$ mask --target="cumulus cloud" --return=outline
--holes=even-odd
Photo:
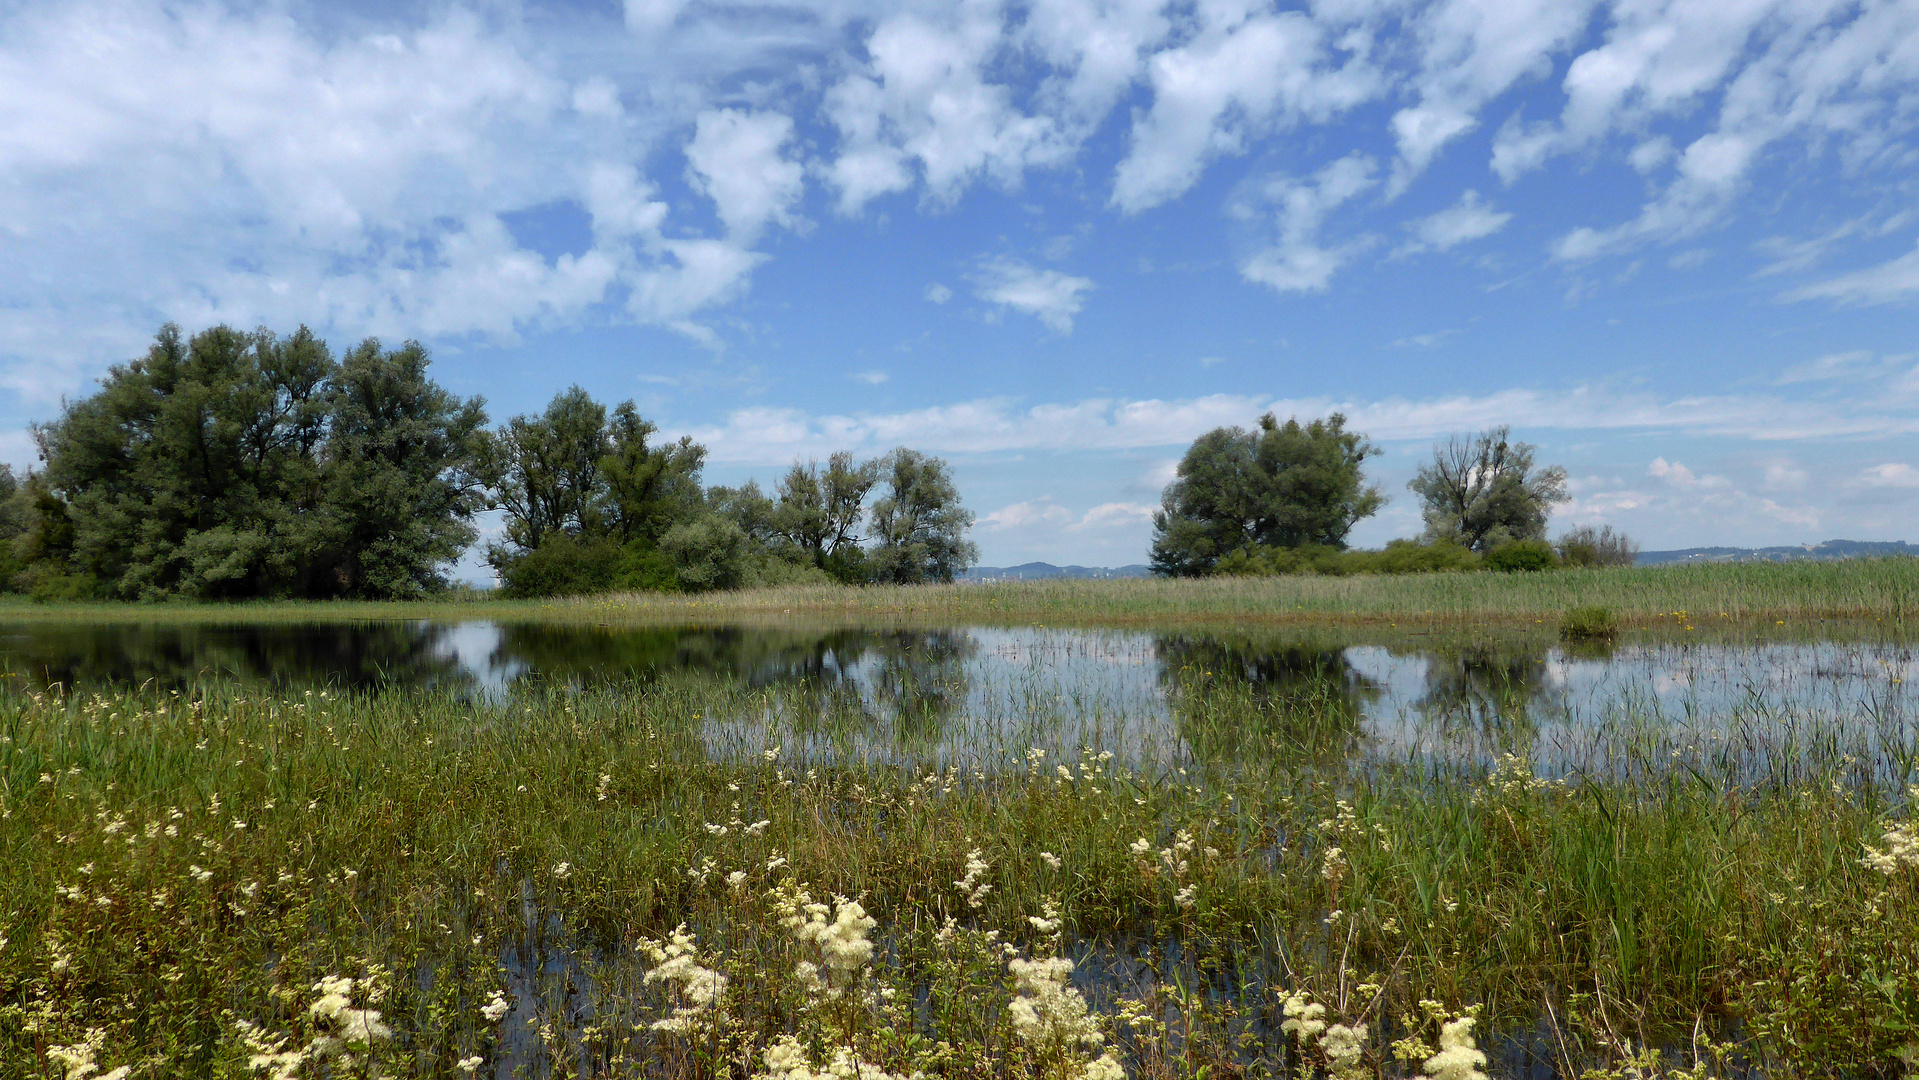
[[[1189,42],[1154,53],[1147,68],[1154,104],[1133,126],[1130,150],[1116,170],[1111,203],[1125,213],[1137,213],[1185,193],[1213,157],[1240,152],[1249,140],[1267,131],[1304,122],[1323,122],[1373,97],[1384,85],[1365,55],[1341,54],[1330,30],[1303,12],[1264,12],[1251,5],[1201,5],[1195,13],[1199,26]]]
[[[1036,268],[1019,260],[1001,257],[980,263],[976,275],[976,295],[988,302],[1035,316],[1052,331],[1061,335],[1071,333],[1074,318],[1083,307],[1085,293],[1095,287],[1090,279],[1070,275],[1048,268]]]
[[[1859,479],[1861,483],[1871,487],[1910,489],[1919,489],[1919,470],[1904,462],[1894,462],[1881,464],[1864,469]]]
[[[792,225],[792,208],[801,196],[804,171],[802,163],[787,157],[783,152],[793,133],[793,119],[780,113],[724,109],[704,111],[697,116],[695,135],[685,150],[692,185],[712,199],[730,235],[742,243],[751,244],[767,224]]]
[[[936,282],[927,286],[924,292],[925,299],[936,305],[942,305],[948,302],[954,295],[952,289],[941,283]]]

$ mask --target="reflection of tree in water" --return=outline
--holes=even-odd
[[[420,622],[369,623],[218,625],[122,624],[22,624],[0,631],[0,663],[11,676],[35,685],[61,683],[71,688],[152,683],[163,688],[180,688],[207,681],[363,688],[384,685],[413,685],[462,688],[473,682],[444,644],[448,627]]]
[[[965,663],[977,647],[970,635],[953,629],[932,631],[839,629],[817,631],[765,628],[668,628],[640,629],[503,624],[491,663],[499,668],[519,669],[518,679],[578,685],[597,685],[626,681],[650,682],[677,675],[703,676],[735,689],[760,691],[798,731],[871,731],[890,725],[898,738],[934,739],[965,699],[968,684]]]
[[[1500,738],[1506,751],[1518,751],[1535,730],[1537,712],[1555,697],[1548,678],[1546,647],[1520,642],[1477,642],[1420,654],[1428,662],[1425,691],[1415,707],[1448,730],[1472,729]]]
[[[1341,650],[1304,644],[1199,636],[1163,635],[1156,642],[1163,680],[1183,738],[1199,758],[1217,758],[1259,751],[1290,761],[1323,760],[1348,756],[1356,747],[1365,704],[1379,696],[1380,687],[1357,672]]]

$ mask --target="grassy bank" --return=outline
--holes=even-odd
[[[1574,569],[1537,573],[1459,573],[1386,576],[1038,581],[977,585],[886,587],[815,586],[701,594],[629,594],[537,601],[506,601],[475,594],[419,603],[263,602],[228,604],[34,604],[23,599],[0,603],[0,620],[275,622],[482,618],[519,621],[622,624],[807,622],[871,626],[968,623],[1115,626],[1245,623],[1522,627],[1555,621],[1573,607],[1605,607],[1627,626],[1672,628],[1832,619],[1906,621],[1919,615],[1919,559],[1865,559],[1824,562],[1721,564],[1649,568]]]
[[[1123,742],[1042,756],[1008,739],[916,762],[911,732],[866,729],[806,688],[769,689],[689,678],[579,693],[527,694],[487,703],[419,692],[360,698],[237,690],[0,700],[0,1077],[97,1076],[622,1076],[1101,1077],[1470,1075],[1421,1067],[1490,1050],[1494,1077],[1545,1060],[1565,1075],[1644,1076],[1648,1041],[1700,1076],[1905,1076],[1898,1054],[1919,1051],[1919,853],[1905,824],[1918,737],[1911,718],[1888,714],[1724,717],[1709,738],[1657,718],[1620,717],[1592,744],[1590,768],[1539,778],[1518,758],[1366,755],[1347,711],[1305,695],[1274,704],[1196,687],[1181,704],[1191,745],[1222,748],[1148,773],[1123,769]],[[1496,740],[1524,754],[1525,731]]]

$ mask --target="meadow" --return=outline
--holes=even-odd
[[[1169,686],[1186,754],[1140,763],[1121,726],[1048,751],[1006,726],[936,750],[899,716],[877,731],[870,708],[812,683],[772,686],[692,671],[632,682],[530,685],[492,698],[419,688],[363,693],[232,685],[6,689],[0,710],[0,1077],[328,1076],[1049,1077],[1890,1077],[1919,1070],[1918,721],[1886,694],[1844,709],[1736,704],[1713,716],[1669,715],[1632,700],[1594,719],[1575,757],[1535,774],[1532,730],[1482,717],[1434,715],[1429,739],[1375,745],[1338,692],[1299,683],[1278,694],[1204,669]],[[1788,568],[1759,580],[1699,567],[1645,612],[1717,596],[1728,616],[1846,611],[1902,616],[1903,567],[1850,574]],[[1027,611],[1096,594],[1130,610],[1181,605],[1215,616],[1232,599],[1224,589],[1100,585],[869,593],[962,605],[1019,596]],[[1506,614],[1630,590],[1575,578],[1482,595],[1476,610]],[[1333,597],[1344,581],[1252,583],[1247,608]],[[1010,696],[1031,731],[1085,719],[1069,697]],[[1451,585],[1364,582],[1381,614]],[[719,598],[737,610],[805,603],[794,594]],[[577,615],[647,605],[617,598],[558,606]]]

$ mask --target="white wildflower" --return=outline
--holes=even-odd
[[[510,1009],[503,991],[496,989],[492,993],[487,1003],[479,1010],[488,1023],[497,1023]]]
[[[954,882],[955,887],[966,896],[968,905],[976,909],[983,906],[986,894],[992,889],[992,884],[979,880],[989,871],[990,866],[983,858],[982,849],[974,848],[969,853],[965,867],[965,874],[963,878]]]
[[[572,868],[570,862],[563,861],[552,867],[552,873],[553,877],[559,880],[565,880],[571,876]]]
[[[1062,861],[1060,857],[1048,851],[1041,851],[1040,856],[1041,860],[1047,864],[1052,869],[1056,871],[1062,868]]]
[[[1487,1074],[1480,1070],[1487,1062],[1486,1055],[1477,1049],[1471,1031],[1476,1017],[1467,1015],[1443,1024],[1440,1031],[1439,1050],[1423,1064],[1422,1070],[1436,1080],[1488,1080]]]
[[[719,1000],[727,984],[727,978],[718,971],[702,964],[696,938],[682,923],[665,942],[642,940],[638,948],[656,965],[644,975],[644,983],[651,984],[658,982],[676,984],[679,1001],[670,1017],[656,1021],[651,1025],[654,1030],[684,1033],[693,1030],[708,1017],[717,1017]]]

